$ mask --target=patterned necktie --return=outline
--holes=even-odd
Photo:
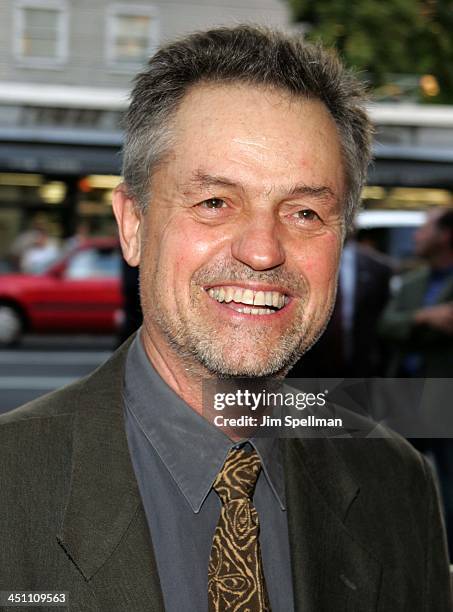
[[[270,612],[262,565],[258,536],[259,528],[257,513],[252,503],[252,498],[257,479],[261,469],[260,459],[256,452],[249,453],[243,450],[232,448],[229,453],[223,468],[219,473],[213,485],[222,502],[220,518],[214,535],[209,564],[208,579],[208,592],[209,612]]]

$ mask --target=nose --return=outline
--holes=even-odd
[[[279,235],[278,221],[270,212],[264,216],[262,214],[258,219],[256,214],[244,221],[232,242],[232,254],[234,258],[255,270],[266,270],[274,268],[284,263],[285,259],[285,251]]]

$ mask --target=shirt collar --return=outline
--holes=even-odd
[[[126,364],[124,394],[125,406],[157,453],[194,512],[198,512],[212,487],[213,483],[225,460],[230,449],[239,444],[232,441],[219,429],[200,416],[167,385],[154,369],[147,356],[141,341],[139,331],[129,349]],[[285,508],[284,479],[280,447],[278,438],[263,438],[251,438],[249,441],[259,454],[265,476],[282,510]]]

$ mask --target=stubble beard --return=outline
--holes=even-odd
[[[282,273],[272,271],[263,273],[236,271],[230,267],[221,267],[222,276],[218,264],[214,269],[201,271],[195,274],[192,280],[190,296],[190,317],[183,313],[178,317],[166,307],[159,291],[153,291],[145,273],[140,273],[140,289],[145,326],[159,330],[169,347],[183,366],[187,373],[218,378],[245,377],[268,377],[283,378],[291,368],[317,341],[324,331],[333,309],[333,298],[327,312],[314,314],[309,321],[306,314],[306,305],[308,301],[308,287],[304,280],[298,277],[291,276],[292,287],[288,283],[288,274],[285,275],[285,282],[281,282]],[[205,299],[201,287],[208,284],[214,279],[218,282],[222,277],[230,282],[253,279],[257,282],[272,282],[292,289],[297,283],[297,293],[301,296],[292,323],[273,344],[270,335],[266,333],[266,328],[247,327],[246,323],[232,323],[228,329],[221,328],[203,318],[201,302]],[[248,334],[248,352],[243,346],[244,334]],[[243,344],[240,351],[238,342]]]

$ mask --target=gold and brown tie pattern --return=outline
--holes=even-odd
[[[257,513],[251,501],[261,466],[259,457],[255,451],[249,453],[243,450],[232,448],[213,485],[222,502],[221,514],[214,536],[209,563],[208,580],[208,592],[209,612],[270,612],[262,565],[258,536],[259,528]]]

